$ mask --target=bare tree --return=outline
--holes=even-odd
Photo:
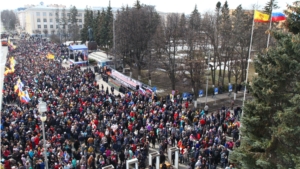
[[[43,32],[47,38],[48,32],[48,30],[47,29],[43,29]]]
[[[58,43],[60,43],[60,37],[54,34],[51,34],[50,37],[51,42]]]
[[[197,6],[195,6],[195,8],[190,16],[190,17],[188,21],[187,28],[184,32],[184,36],[182,40],[186,42],[187,49],[186,54],[186,58],[184,62],[184,68],[182,73],[184,76],[184,78],[190,79],[195,99],[198,97],[198,92],[202,84],[203,76],[205,69],[206,66],[202,51],[200,45],[201,47],[201,41],[200,43],[201,35],[201,17],[199,12],[198,11]]]
[[[41,30],[40,29],[36,29],[35,33],[36,31],[36,34],[41,34]]]
[[[164,51],[164,55],[165,61],[161,62],[163,67],[167,72],[172,85],[172,90],[175,90],[177,80],[176,79],[177,68],[176,57],[178,51],[178,47],[180,43],[180,14],[176,13],[172,13],[174,14],[169,14],[165,23],[164,24],[164,36],[163,36],[165,43],[165,45],[163,49]]]
[[[116,42],[116,49],[118,53],[120,53],[129,65],[136,68],[138,72],[138,77],[140,77],[142,68],[146,66],[145,59],[149,54],[149,48],[150,42],[156,30],[160,18],[158,14],[153,6],[141,5],[138,0],[136,5],[132,8],[127,7],[122,9],[118,14],[115,22],[115,26],[116,30],[115,35],[117,37]]]
[[[205,35],[204,37],[205,41],[205,43],[204,41],[205,46],[203,46],[205,55],[206,55],[209,53],[211,60],[213,60],[213,64],[211,64],[210,68],[212,73],[211,74],[212,80],[212,84],[215,85],[215,70],[216,70],[218,65],[216,61],[216,56],[218,48],[218,42],[216,26],[216,18],[214,14],[207,12],[203,15],[202,24],[202,29]],[[213,50],[213,55],[210,55],[210,54]]]
[[[69,27],[71,35],[71,38],[75,44],[75,41],[79,39],[80,38],[79,33],[79,27],[77,23],[78,20],[77,19],[78,11],[76,7],[74,6],[73,5],[70,9],[70,14],[69,18],[70,22],[70,27]]]
[[[229,66],[228,71],[233,74],[233,75],[235,79],[235,87],[234,92],[237,93],[237,89],[238,81],[241,77],[242,73],[241,65],[242,67],[242,61],[237,59],[232,59],[232,60],[229,64]],[[231,83],[231,81],[228,82]]]
[[[221,10],[222,12],[220,22],[220,47],[220,55],[219,62],[220,66],[219,71],[219,78],[218,85],[224,87],[225,75],[227,73],[228,69],[228,65],[229,58],[231,55],[235,44],[232,43],[232,22],[231,18],[229,14],[229,9],[227,1],[225,1],[224,5],[223,5]],[[222,69],[223,66],[223,71]]]
[[[247,11],[243,10],[242,6],[240,4],[235,10],[233,13],[232,22],[233,20],[233,26],[232,33],[233,37],[232,40],[232,44],[235,46],[233,54],[238,56],[234,59],[241,61],[241,66],[240,64],[241,72],[241,81],[245,81],[244,80],[246,76],[246,72],[248,56],[250,39],[252,23],[252,19],[253,13],[247,13]]]
[[[62,27],[62,32],[61,32],[65,40],[66,40],[67,36],[68,36],[67,32],[68,20],[69,22],[67,15],[65,6],[62,10],[62,15],[61,19]]]

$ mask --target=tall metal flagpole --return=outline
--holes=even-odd
[[[252,47],[253,36],[254,28],[254,23],[255,11],[254,9],[253,20],[251,34],[249,49],[249,51],[247,61],[247,67],[246,71],[247,69],[246,78],[246,84],[244,90],[244,95],[243,100],[242,111],[241,118],[243,117],[244,111],[244,106],[246,97],[247,85],[249,70],[249,63]],[[241,140],[241,131],[239,136],[240,138]],[[241,128],[242,124],[242,122],[240,125]]]
[[[270,30],[271,32],[272,24],[272,13],[273,1],[271,0],[271,10],[269,22],[270,22],[269,28],[269,32]],[[268,48],[270,39],[270,32],[268,34],[267,44],[267,48]]]

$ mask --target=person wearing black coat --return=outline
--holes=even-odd
[[[77,151],[79,148],[80,144],[78,140],[75,140],[74,145],[75,150]]]
[[[164,164],[165,162],[166,157],[165,156],[163,152],[161,150],[160,155],[161,153],[160,158],[160,164]]]
[[[121,163],[125,162],[125,155],[123,151],[121,151],[121,154],[120,152],[119,156]]]

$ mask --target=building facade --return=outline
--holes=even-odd
[[[37,6],[31,5],[27,5],[25,10],[18,11],[18,17],[20,22],[20,26],[24,31],[25,32],[31,34],[60,34],[61,31],[62,33],[62,29],[67,30],[64,32],[67,32],[71,25],[70,24],[69,20],[70,12],[70,8],[67,7],[62,5],[58,5],[56,4],[44,6],[45,5],[41,4]],[[77,19],[77,23],[80,30],[83,26],[84,22],[84,9],[77,9],[78,11]],[[65,9],[65,12],[68,23],[65,28],[62,28],[63,9]]]

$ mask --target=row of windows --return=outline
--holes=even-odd
[[[42,28],[42,26],[41,25],[37,25],[37,28]],[[52,25],[50,25],[50,28],[54,28],[54,26]],[[47,25],[43,25],[45,26],[43,27],[47,29]],[[60,26],[56,25],[56,29],[60,28],[58,27]],[[79,28],[82,28],[82,25],[79,25]],[[70,29],[70,24],[69,27]]]
[[[37,22],[41,22],[41,19],[39,18],[38,17]],[[78,22],[81,23],[82,21],[82,19],[78,19]],[[43,22],[47,22],[47,18],[46,20],[44,17]],[[53,19],[49,19],[49,22],[53,22]],[[56,18],[56,22],[59,22],[58,18],[57,20]]]
[[[41,12],[36,12],[36,16],[41,16]],[[43,16],[47,16],[47,12],[42,12]],[[76,16],[81,17],[82,15],[82,13],[78,13],[78,15]],[[51,12],[49,12],[49,16],[53,16],[53,13]],[[67,13],[67,16],[70,16],[70,13]],[[63,13],[60,14],[63,15]]]

